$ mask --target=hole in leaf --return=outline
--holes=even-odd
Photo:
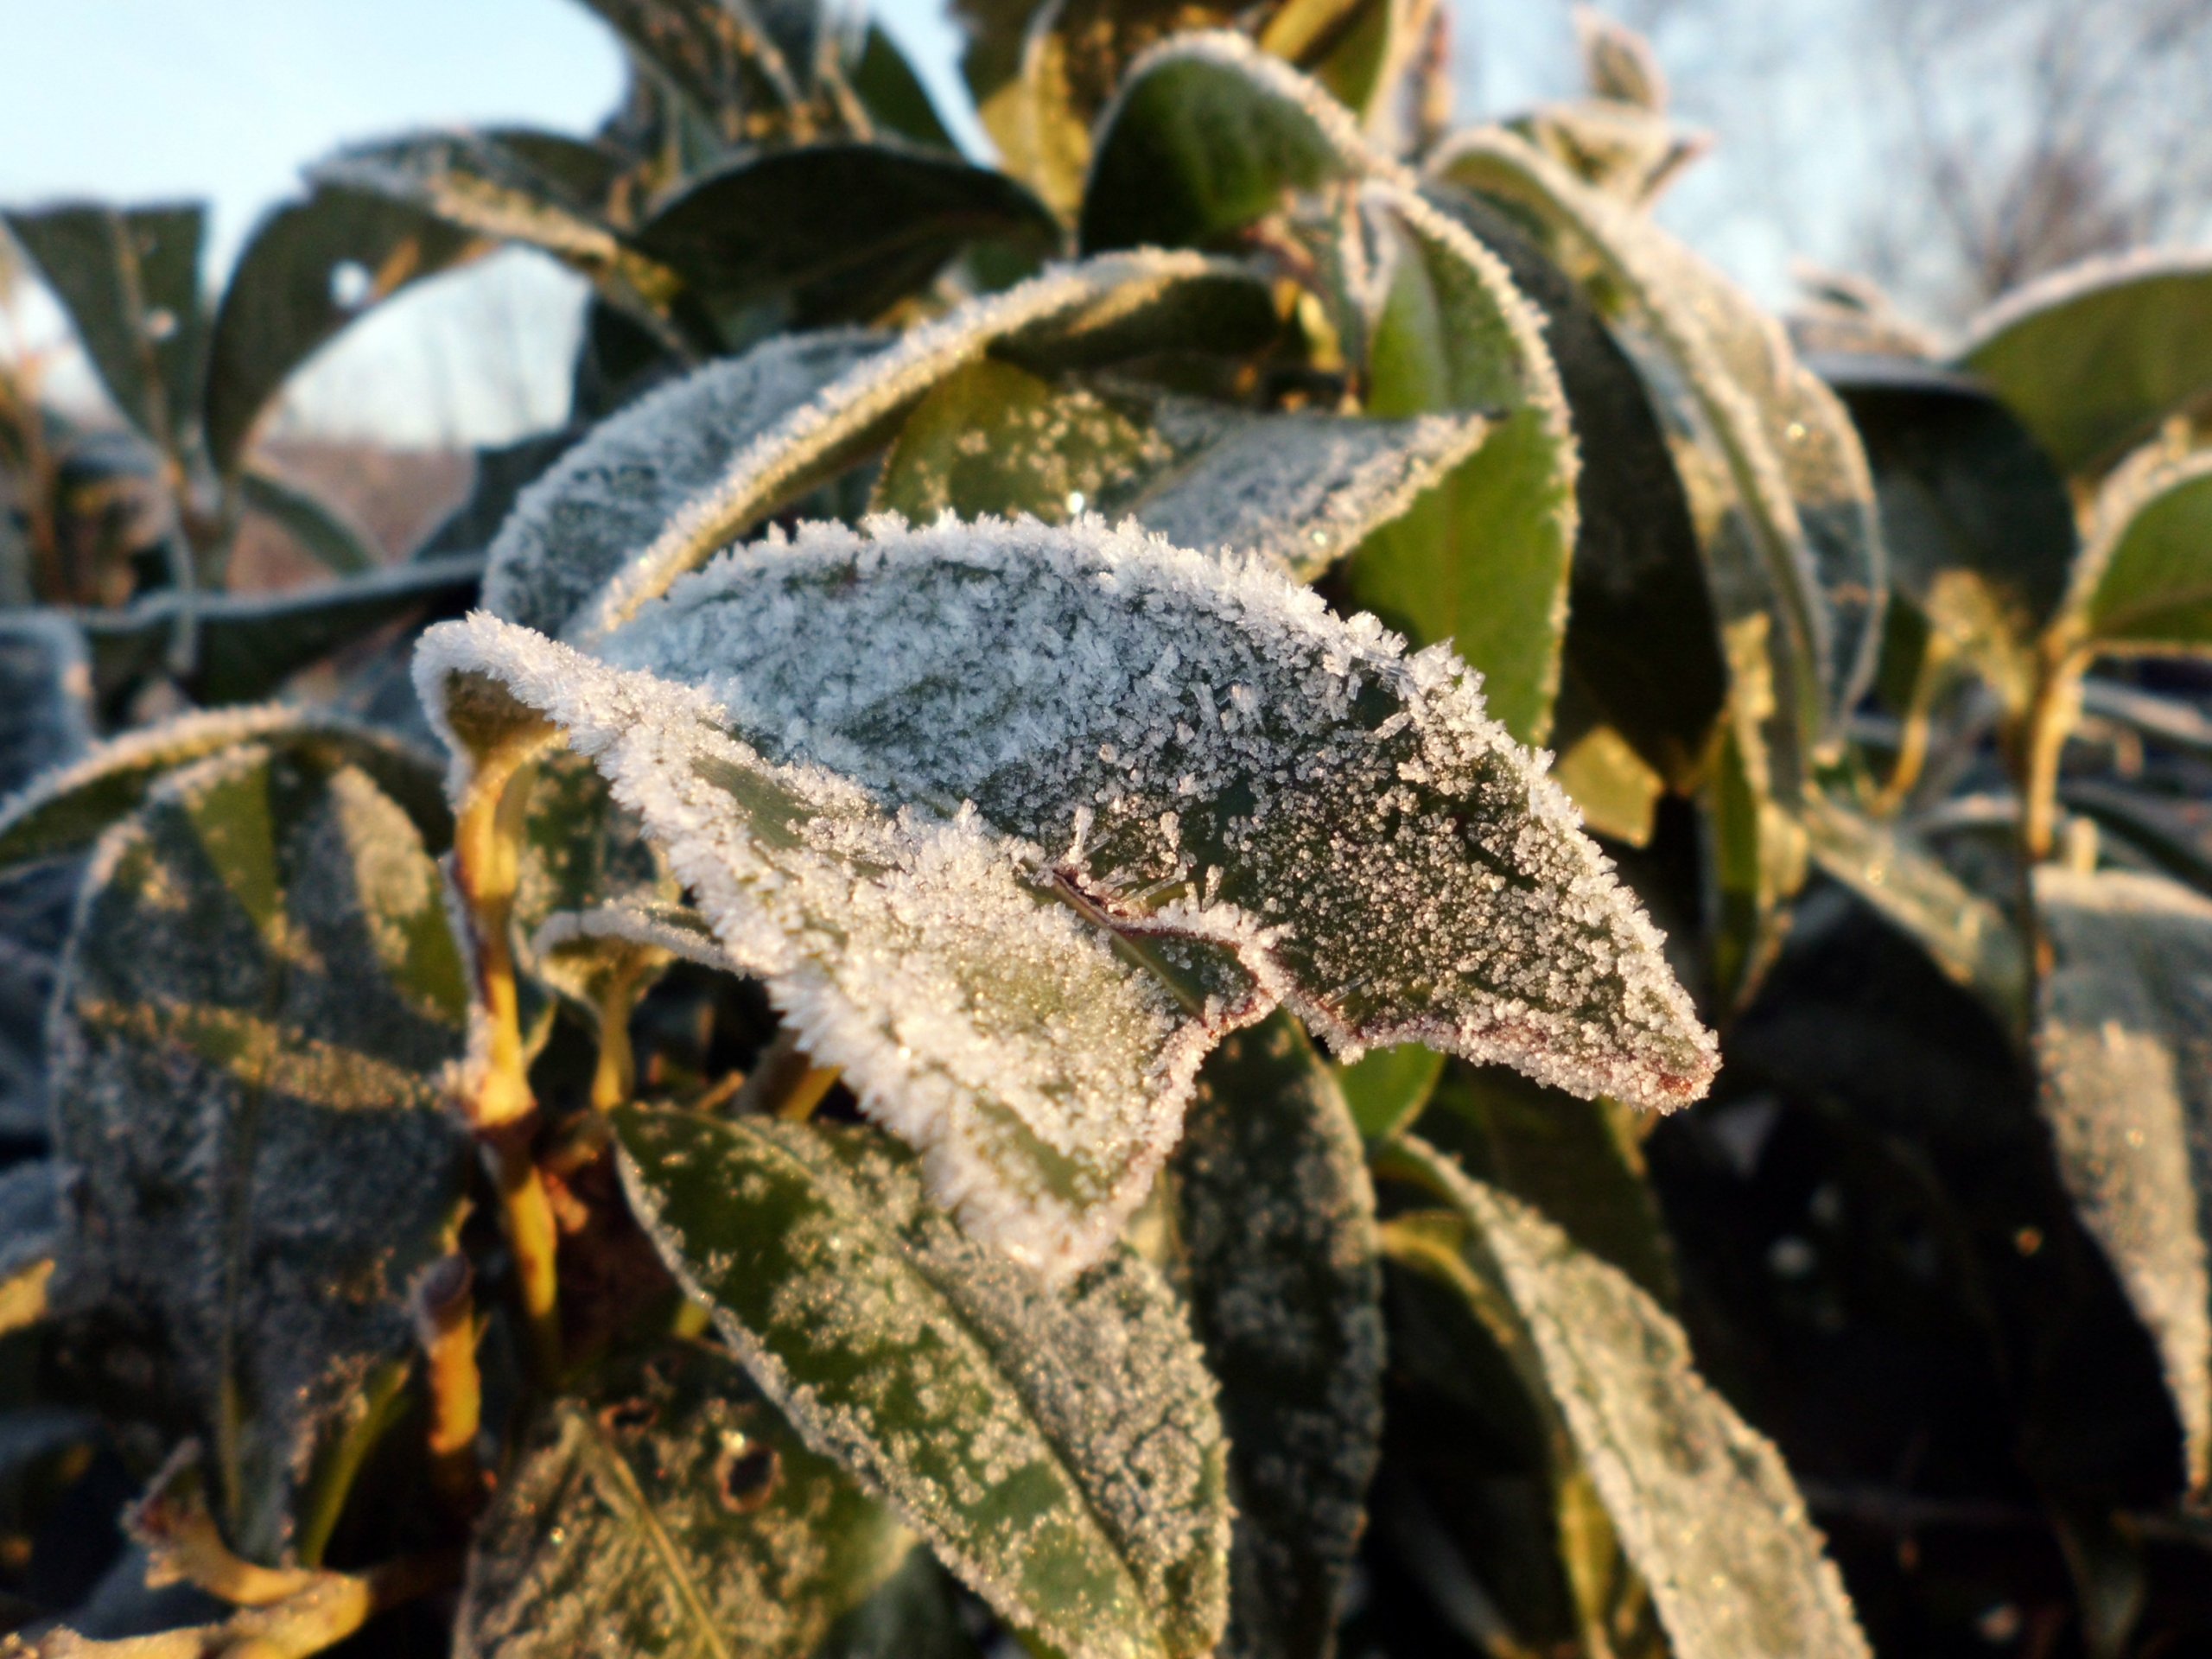
[[[735,1514],[750,1514],[763,1507],[772,1495],[779,1471],[779,1459],[773,1447],[746,1440],[741,1435],[726,1446],[716,1464],[715,1488],[723,1507]]]

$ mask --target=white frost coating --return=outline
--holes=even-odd
[[[1624,1273],[1573,1245],[1559,1229],[1514,1198],[1465,1176],[1450,1158],[1414,1141],[1429,1173],[1445,1181],[1454,1204],[1470,1220],[1537,1353],[1544,1379],[1630,1560],[1647,1583],[1674,1652],[1684,1659],[1871,1659],[1847,1592],[1779,1453],[1699,1376],[1682,1328]]]
[[[567,945],[586,941],[613,940],[648,947],[702,966],[741,975],[747,970],[717,946],[710,923],[693,911],[671,904],[637,903],[607,906],[584,912],[562,912],[549,918],[535,932],[529,946],[533,956],[546,957]]]
[[[384,763],[377,781],[389,785],[388,772],[423,766],[421,753],[382,731],[345,718],[289,705],[272,703],[197,712],[115,737],[99,745],[80,760],[35,779],[0,805],[0,865],[12,861],[10,842],[26,831],[37,834],[36,818],[94,785],[121,784],[133,773],[149,777],[256,740],[280,739],[279,747],[328,740],[361,764]],[[105,817],[70,837],[70,845],[92,838],[109,821]],[[42,842],[27,855],[38,856],[47,849]]]
[[[1131,528],[878,521],[862,533],[822,524],[733,551],[643,609],[594,659],[484,615],[431,631],[417,658],[418,683],[467,785],[461,734],[544,716],[597,766],[708,914],[731,958],[765,979],[811,1055],[845,1070],[869,1112],[924,1151],[932,1192],[980,1231],[1052,1268],[1091,1260],[1144,1192],[1176,1135],[1195,1066],[1216,1038],[1283,999],[1344,1051],[1415,1039],[1571,1089],[1664,1108],[1704,1091],[1715,1048],[1665,966],[1659,936],[1620,887],[1559,788],[1489,719],[1465,669],[1441,649],[1411,656],[1370,616],[1344,620],[1266,564],[1184,551]],[[1118,952],[1149,952],[1185,981],[1181,1001]]]
[[[1237,550],[1280,563],[1301,580],[1309,580],[1356,550],[1375,528],[1395,518],[1481,446],[1491,429],[1481,416],[1433,415],[1402,421],[1372,421],[1293,413],[1239,422],[1218,439],[1198,447],[1195,461],[1152,487],[1129,508],[1140,523],[1177,545],[1206,550]],[[1160,422],[1171,444],[1183,448],[1174,430],[1175,410],[1161,410]]]
[[[1147,75],[1165,67],[1183,62],[1211,64],[1236,73],[1257,91],[1297,110],[1323,141],[1338,154],[1346,175],[1390,181],[1411,188],[1414,176],[1399,162],[1369,144],[1355,115],[1315,81],[1283,60],[1261,49],[1248,35],[1233,30],[1216,29],[1173,34],[1138,55],[1124,74],[1119,89],[1094,126],[1096,133],[1109,134]],[[1095,149],[1090,167],[1094,171],[1103,144]],[[1092,181],[1086,179],[1085,195]]]
[[[2094,257],[2044,275],[2005,294],[1969,321],[1952,357],[1955,361],[1968,360],[2018,323],[2097,292],[2160,277],[2212,276],[2212,250],[2145,248],[2115,255]]]
[[[736,550],[683,582],[606,644],[609,661],[698,683],[719,716],[774,760],[818,764],[860,783],[889,810],[919,802],[948,815],[972,803],[985,823],[1053,857],[1057,870],[1118,927],[1230,944],[1252,975],[1344,1051],[1414,1039],[1481,1060],[1503,1060],[1569,1090],[1663,1108],[1703,1092],[1715,1052],[1660,955],[1660,938],[1586,837],[1568,798],[1491,720],[1462,664],[1441,648],[1411,656],[1370,617],[1338,618],[1319,598],[1262,563],[1202,556],[1128,527],[944,521],[925,531],[878,519],[860,532],[823,524]]]
[[[615,574],[563,632],[586,649],[739,532],[823,453],[898,414],[955,368],[981,354],[993,342],[1027,327],[1103,303],[1119,310],[1135,309],[1172,286],[1217,272],[1222,267],[1201,255],[1145,251],[1051,269],[1033,279],[915,329],[783,417],[739,452],[717,482],[667,517],[658,535]]]
[[[862,790],[814,765],[774,766],[721,729],[728,718],[705,692],[645,673],[621,671],[482,613],[427,635],[416,666],[426,705],[466,766],[448,713],[455,696],[480,700],[492,685],[558,724],[574,748],[593,759],[709,915],[730,963],[761,978],[812,1058],[842,1070],[866,1111],[921,1150],[932,1195],[976,1231],[1054,1274],[1085,1265],[1109,1244],[1172,1147],[1195,1070],[1214,1038],[1207,1022],[1237,1023],[1244,1011],[1220,1005],[1188,1016],[1158,982],[1117,957],[1109,941],[1036,887],[1016,862],[1023,850],[985,832],[972,814],[887,813]]]
[[[2046,866],[2035,871],[2035,907],[2056,958],[2040,987],[2036,1042],[2042,1112],[2052,1133],[2063,1181],[2157,1345],[2182,1427],[2189,1484],[2201,1492],[2212,1473],[2212,1218],[2202,1194],[2212,1194],[2212,902],[2166,879],[2112,870],[2083,875]]]
[[[886,336],[858,329],[779,337],[738,358],[721,360],[655,391],[596,427],[523,493],[492,544],[483,591],[483,606],[496,614],[552,635],[638,549],[647,545],[690,500],[718,484],[734,454],[765,430],[885,346]]]

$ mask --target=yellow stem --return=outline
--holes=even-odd
[[[804,1121],[840,1077],[838,1068],[817,1068],[801,1049],[789,1027],[780,1030],[746,1077],[731,1108],[734,1116],[772,1115],[791,1121]]]
[[[616,976],[602,993],[598,1004],[599,1042],[597,1062],[591,1087],[590,1100],[594,1109],[606,1112],[629,1102],[635,1094],[635,1061],[628,1028],[629,1017],[637,1000],[638,977],[626,973]]]
[[[557,1224],[541,1174],[531,1156],[527,1122],[486,1138],[500,1198],[522,1313],[534,1363],[541,1377],[549,1381],[559,1374],[562,1359],[556,1268]]]
[[[475,1097],[467,1104],[473,1126],[481,1131],[522,1121],[535,1109],[526,1077],[512,939],[512,912],[519,870],[519,846],[534,770],[535,747],[518,743],[493,759],[479,774],[457,823],[454,854],[456,880],[468,906],[473,931],[478,995],[487,1024],[486,1064]]]
[[[481,1506],[485,1489],[476,1447],[481,1421],[481,1381],[475,1352],[478,1334],[469,1264],[464,1256],[454,1255],[442,1258],[418,1281],[414,1298],[418,1338],[424,1351],[429,1402],[429,1421],[426,1437],[433,1484],[448,1507],[456,1515],[471,1519]]]
[[[2055,845],[2057,815],[2057,789],[2063,750],[2079,715],[2081,661],[2071,653],[2053,653],[2043,663],[2033,698],[2026,715],[2022,742],[2020,787],[2023,799],[2023,841],[2030,860],[2038,862],[2050,857]]]
[[[536,757],[547,738],[512,741],[481,766],[456,823],[454,861],[456,881],[467,905],[473,930],[478,995],[486,1029],[483,1070],[466,1110],[492,1161],[531,1351],[542,1376],[550,1379],[561,1368],[555,1221],[542,1179],[531,1157],[531,1132],[537,1108],[529,1086],[518,1015],[518,995],[512,942],[512,915],[520,864],[519,854]]]

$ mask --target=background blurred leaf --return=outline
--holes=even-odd
[[[257,419],[290,375],[322,344],[375,303],[408,285],[484,251],[485,242],[409,205],[345,191],[325,189],[273,210],[254,228],[221,297],[213,323],[203,409],[208,452],[217,472],[228,478],[239,469]]]
[[[2178,461],[2149,454],[2117,470],[2096,500],[2089,540],[2082,551],[2067,601],[2069,640],[2089,652],[2212,654],[2212,454],[2201,453]]]
[[[2094,259],[2052,273],[2015,290],[1968,325],[1957,363],[1987,384],[2027,428],[2064,473],[2094,472],[2149,435],[2164,416],[2190,405],[2212,386],[2212,349],[2204,321],[2212,312],[2212,269],[2202,254],[2175,251]]]
[[[90,204],[0,213],[0,220],[28,253],[68,316],[99,378],[124,416],[175,465],[187,465],[198,442],[197,407],[207,330],[199,284],[205,209],[195,205],[116,210]]]
[[[291,1547],[312,1560],[321,1550],[356,1436],[377,1427],[372,1402],[413,1343],[404,1299],[411,1275],[444,1250],[466,1180],[466,1137],[447,1111],[442,1071],[461,1055],[467,994],[438,875],[407,817],[359,770],[317,766],[249,744],[169,776],[102,844],[64,970],[53,1032],[57,1145],[78,1196],[62,1242],[56,1301],[130,1308],[174,1363],[212,1450],[230,1534],[240,1548],[266,1561]]]

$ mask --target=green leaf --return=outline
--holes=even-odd
[[[1556,1414],[1630,1562],[1647,1583],[1675,1653],[1683,1659],[1766,1659],[1778,1653],[1860,1659],[1870,1652],[1842,1586],[1776,1448],[1749,1427],[1695,1372],[1685,1332],[1642,1288],[1515,1198],[1465,1174],[1451,1159],[1407,1136],[1387,1154],[1389,1170],[1414,1181],[1447,1204],[1457,1235],[1433,1228],[1420,1265],[1459,1287],[1537,1395]]]
[[[365,533],[315,496],[269,474],[249,467],[240,479],[241,496],[246,506],[271,518],[327,569],[338,575],[359,575],[373,571],[385,563]]]
[[[424,696],[462,760],[548,721],[600,766],[709,917],[726,950],[766,981],[818,1064],[842,1067],[867,1109],[928,1150],[931,1178],[972,1224],[1047,1263],[1078,1263],[1109,1239],[1171,1146],[1191,1076],[1213,1039],[1284,1001],[1343,1050],[1409,1039],[1515,1064],[1564,1085],[1659,1106],[1702,1091],[1713,1056],[1646,924],[1575,827],[1571,807],[1492,721],[1447,652],[1408,657],[1370,618],[1346,622],[1273,571],[1175,550],[1136,531],[988,522],[974,526],[806,526],[795,542],[762,542],[671,592],[605,642],[612,666],[485,616],[432,632],[417,662]]]
[[[2156,1341],[2182,1427],[2189,1485],[2201,1491],[2212,1476],[2212,1270],[2208,1270],[2207,1192],[2212,1192],[2212,1064],[2203,1039],[2212,1027],[2212,901],[2162,878],[2112,870],[2085,875],[2046,864],[2033,873],[2037,917],[2052,957],[2038,990],[2036,1042],[2042,1112],[2056,1144],[2060,1171],[2088,1229],[2102,1247],[2137,1313]]]
[[[925,148],[957,155],[957,144],[944,124],[927,90],[895,41],[875,22],[868,22],[861,53],[849,72],[852,88],[879,126]]]
[[[1340,103],[1365,120],[1390,118],[1389,95],[1403,86],[1390,78],[1408,69],[1402,31],[1414,20],[1412,12],[1389,0],[1289,0],[1275,8],[1256,38],[1262,51],[1287,60],[1307,73]]]
[[[188,620],[199,639],[198,660],[190,671],[176,677],[192,696],[205,706],[244,703],[270,696],[293,674],[357,642],[370,631],[429,610],[451,613],[476,594],[485,562],[474,555],[378,568],[367,575],[283,593],[188,595],[164,588],[118,610],[78,612],[76,620],[90,639],[103,690],[124,687],[162,667],[162,653],[182,619]]]
[[[1893,583],[1952,641],[1969,651],[1999,689],[2023,698],[2032,673],[2033,642],[2063,597],[2077,547],[2073,506],[2063,480],[2018,419],[1971,382],[1951,372],[1897,359],[1842,357],[1821,359],[1822,376],[1841,394],[1867,450],[1873,472]]]
[[[87,203],[0,215],[65,310],[105,388],[125,419],[174,461],[189,457],[199,435],[195,416],[207,336],[199,273],[206,212],[197,204],[118,210]]]
[[[461,1659],[560,1659],[590,1651],[740,1659],[805,1659],[833,1624],[893,1573],[912,1547],[912,1535],[835,1464],[809,1450],[728,1357],[708,1347],[673,1344],[616,1362],[543,1408],[472,1544],[454,1646]]]
[[[1428,1103],[1446,1063],[1445,1055],[1416,1043],[1372,1048],[1356,1062],[1332,1068],[1361,1136],[1370,1141],[1389,1141],[1415,1121]]]
[[[1779,328],[1726,281],[1643,216],[1605,197],[1523,140],[1497,129],[1461,133],[1431,158],[1430,177],[1516,205],[1560,242],[1561,259],[1593,275],[1586,278],[1645,373],[1662,417],[1671,424],[1708,563],[1709,581],[1723,626],[1764,614],[1776,715],[1769,745],[1778,785],[1794,793],[1814,756],[1836,742],[1844,713],[1857,702],[1873,671],[1887,581],[1871,472],[1843,406],[1791,353]]]
[[[1555,764],[1554,776],[1578,807],[1586,829],[1638,849],[1648,845],[1655,830],[1656,805],[1666,789],[1665,780],[1647,766],[1622,735],[1610,725],[1593,726],[1570,746]]]
[[[796,390],[761,429],[743,429],[741,445],[724,448],[701,419],[721,394],[742,395],[741,384],[717,380],[718,365],[669,390],[625,424],[609,465],[667,455],[668,482],[655,479],[639,495],[658,516],[658,532],[623,537],[626,562],[613,561],[614,543],[594,534],[563,535],[580,550],[537,555],[528,579],[563,593],[598,589],[586,607],[536,624],[586,643],[605,633],[722,548],[884,444],[927,391],[953,371],[994,351],[1039,373],[1097,367],[1170,345],[1185,347],[1235,339],[1268,290],[1247,274],[1192,255],[1146,251],[1062,266],[914,329],[816,388]],[[610,499],[593,474],[603,460],[588,440],[523,503],[523,514],[597,518]],[[514,588],[496,554],[486,604],[509,615]],[[698,386],[696,403],[679,388]],[[530,607],[539,618],[556,606]]]
[[[2117,469],[2098,496],[2088,540],[2074,574],[2063,624],[2069,642],[2085,652],[2101,654],[2212,654],[2212,453],[2200,452],[2179,460],[2149,454]]]
[[[259,416],[296,370],[322,344],[382,300],[410,284],[471,258],[490,245],[411,206],[340,190],[320,189],[306,200],[281,206],[259,221],[241,253],[215,313],[202,411],[209,456],[219,475],[236,475]]]
[[[1075,1659],[1211,1653],[1227,1613],[1225,1452],[1205,1373],[1171,1294],[1136,1257],[1118,1251],[1065,1290],[1049,1289],[1029,1271],[966,1236],[925,1199],[915,1165],[892,1144],[869,1132],[624,1109],[613,1115],[631,1203],[669,1264],[810,1443],[874,1486],[1005,1618]]]
[[[466,1188],[468,1140],[448,1109],[444,1071],[462,1056],[467,994],[438,874],[407,816],[361,772],[248,743],[167,777],[99,845],[59,989],[51,1034],[57,1148],[74,1192],[54,1288],[58,1305],[119,1305],[159,1337],[213,1452],[232,1541],[265,1560],[295,1542],[314,1557],[320,1483],[349,1463],[347,1440],[370,1424],[376,1376],[410,1352],[409,1281],[444,1251]]]
[[[993,358],[948,376],[908,418],[878,478],[872,505],[925,524],[947,510],[966,517],[1030,515],[1046,524],[1065,524],[1082,512],[1135,520],[1182,547],[1256,553],[1307,579],[1358,546],[1376,527],[1395,519],[1483,444],[1490,428],[1479,416],[1427,416],[1391,422],[1305,412],[1264,414],[1188,397],[1150,396],[1132,387],[1055,383]]]
[[[1235,33],[1215,31],[1179,35],[1143,57],[1103,118],[1082,208],[1080,244],[1089,251],[1141,246],[1194,246],[1213,243],[1280,209],[1288,195],[1361,179],[1389,168],[1365,145],[1352,114],[1309,79]]]
[[[321,767],[356,766],[399,804],[429,845],[441,849],[450,842],[452,820],[438,787],[437,770],[429,759],[386,734],[338,717],[282,706],[270,706],[190,715],[111,740],[66,769],[49,772],[0,806],[0,870],[86,850],[112,824],[137,809],[149,793],[168,772],[248,743],[303,757]]]
[[[1577,448],[1557,371],[1543,342],[1541,320],[1495,254],[1418,195],[1390,187],[1370,186],[1366,200],[1383,245],[1384,298],[1370,340],[1366,408],[1376,416],[1402,417],[1438,409],[1489,412],[1491,436],[1440,487],[1373,536],[1343,572],[1348,598],[1421,645],[1449,640],[1460,658],[1482,673],[1489,709],[1521,742],[1540,743],[1548,734],[1559,681],[1570,562],[1576,534]]]
[[[1383,1344],[1374,1199],[1357,1133],[1336,1083],[1295,1021],[1280,1012],[1259,1027],[1228,1037],[1201,1070],[1183,1144],[1173,1166],[1193,1325],[1219,1390],[1236,1518],[1231,1558],[1231,1618],[1224,1652],[1279,1659],[1330,1654],[1345,1584],[1364,1523],[1366,1491],[1380,1455]]]
[[[1982,998],[2008,1031],[2025,1030],[2031,992],[2028,952],[2018,932],[1999,907],[1968,889],[1923,847],[1822,794],[1806,799],[1801,818],[1808,850],[1821,868],[1918,943],[1947,976]]]
[[[1060,226],[1047,208],[1010,177],[959,160],[877,143],[827,143],[748,156],[694,181],[655,211],[635,233],[636,246],[677,273],[718,319],[743,319],[750,308],[767,304],[791,327],[807,327],[840,320],[868,321],[928,283],[951,257],[972,245],[990,243],[1046,254],[1058,247]]]
[[[450,131],[418,134],[349,147],[308,168],[308,181],[319,188],[380,198],[429,215],[473,236],[536,248],[587,276],[608,300],[650,327],[668,314],[681,286],[680,278],[623,237],[603,216],[599,203],[575,200],[557,176],[534,168],[520,151],[503,146],[490,134]]]
[[[2197,251],[2147,251],[2121,257],[2093,258],[2038,279],[2004,297],[1969,325],[1956,362],[1986,383],[2026,426],[2062,471],[2070,474],[2094,471],[2150,435],[2164,417],[2196,403],[2212,386],[2212,339],[2205,322],[2212,314],[2212,262]]]

